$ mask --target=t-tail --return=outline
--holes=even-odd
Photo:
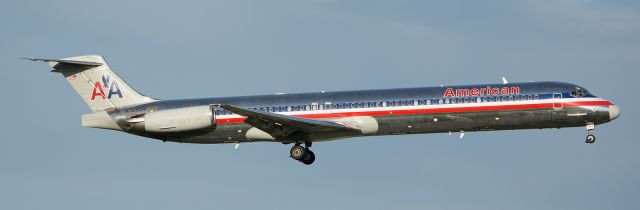
[[[87,55],[81,56],[58,59],[28,58],[27,60],[48,62],[53,72],[60,73],[80,96],[94,113],[83,116],[83,126],[92,127],[97,127],[92,125],[94,120],[103,121],[99,124],[107,123],[110,125],[105,128],[119,130],[120,128],[113,123],[108,116],[107,111],[118,108],[138,105],[155,101],[156,100],[138,93],[116,74],[112,70],[102,56],[98,55]],[[103,125],[98,127],[106,127]]]

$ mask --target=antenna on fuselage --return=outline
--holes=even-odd
[[[508,84],[508,82],[506,78],[504,77],[502,77],[502,80],[503,84]]]

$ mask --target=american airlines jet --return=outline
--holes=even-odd
[[[315,155],[310,149],[312,143],[353,137],[452,132],[460,133],[460,139],[466,132],[504,130],[554,128],[586,126],[587,134],[585,143],[594,143],[596,139],[591,133],[595,126],[614,120],[620,115],[620,109],[611,102],[596,96],[581,86],[559,82],[542,82],[508,83],[473,85],[352,91],[321,92],[175,100],[159,100],[145,96],[137,92],[113,72],[101,55],[90,55],[59,59],[27,58],[31,61],[47,61],[53,72],[62,74],[93,112],[82,116],[82,126],[114,130],[165,141],[206,144],[233,143],[254,142],[275,142],[293,145],[290,150],[290,157],[308,165],[315,161]]]

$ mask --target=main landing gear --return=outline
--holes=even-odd
[[[291,149],[290,152],[290,157],[303,163],[307,165],[308,165],[312,164],[315,160],[315,155],[310,149],[312,143],[310,142],[306,142],[304,147],[299,144],[299,143],[294,145]]]
[[[585,142],[586,143],[590,144],[595,143],[596,139],[596,137],[595,136],[591,134],[591,131],[595,129],[595,125],[592,123],[587,123],[586,127],[588,134],[586,137]]]

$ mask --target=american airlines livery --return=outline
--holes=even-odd
[[[47,62],[54,72],[61,73],[94,113],[82,115],[82,126],[115,130],[164,141],[207,144],[234,143],[253,142],[275,142],[295,145],[290,148],[290,157],[308,165],[315,161],[315,155],[310,149],[312,143],[353,137],[368,136],[453,132],[460,133],[461,139],[465,132],[503,130],[554,128],[585,126],[587,131],[586,143],[594,143],[596,139],[591,133],[597,124],[606,123],[615,119],[620,115],[620,109],[610,101],[597,97],[581,86],[559,82],[549,82],[503,83],[495,84],[347,91],[304,93],[175,100],[158,100],[140,94],[112,71],[102,56],[90,55],[59,59],[26,58],[30,60]]]

